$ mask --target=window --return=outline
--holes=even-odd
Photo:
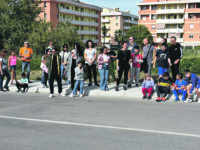
[[[153,39],[155,39],[155,35],[153,33],[152,35]]]
[[[183,15],[180,15],[180,19],[183,19]]]
[[[152,25],[152,29],[155,29],[155,25]]]
[[[170,19],[170,15],[168,15],[168,19]]]
[[[44,6],[46,9],[46,2],[44,2]]]
[[[116,26],[118,26],[118,23],[116,23]]]
[[[165,19],[165,16],[163,15],[162,14],[161,19]]]
[[[193,29],[194,28],[194,24],[190,24],[190,29]]]
[[[189,37],[191,40],[193,38],[193,34],[190,34]]]
[[[44,18],[47,19],[47,15],[48,14],[44,13]]]
[[[152,7],[152,10],[156,10],[157,8],[156,4],[155,6],[154,4]]]
[[[146,10],[148,8],[146,6],[142,6],[142,10]]]
[[[165,6],[162,6],[161,9],[164,10],[165,8]]]
[[[142,16],[142,20],[146,20],[146,16]]]
[[[177,9],[177,5],[174,5],[174,9]]]
[[[152,15],[152,20],[156,20],[156,15]]]
[[[189,8],[195,8],[195,4],[189,4]]]
[[[174,15],[174,19],[177,19],[177,15]]]
[[[194,15],[193,14],[189,14],[189,19],[194,19]]]
[[[116,16],[116,20],[118,20],[118,16]]]
[[[168,9],[171,9],[171,5],[168,5]]]

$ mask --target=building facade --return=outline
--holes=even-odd
[[[102,8],[96,6],[83,3],[77,0],[42,0],[42,2],[41,7],[42,7],[44,11],[40,14],[40,18],[43,18],[47,20],[45,21],[52,22],[54,27],[57,27],[58,22],[69,22],[76,27],[78,35],[79,35],[83,42],[85,42],[90,39],[94,41],[97,45],[101,45],[101,14]]]
[[[159,45],[158,43],[160,42],[162,37],[166,37],[169,43],[171,35],[172,36],[176,36],[177,38],[177,42],[179,42],[184,46],[191,46],[196,47],[194,46],[200,45],[200,0],[145,0],[137,4],[140,8],[139,13],[139,24],[145,25],[150,31],[151,32],[157,47]]]
[[[102,26],[105,25],[108,30],[108,32],[105,39],[105,43],[108,44],[116,44],[115,40],[114,42],[115,31],[118,30],[122,30],[124,34],[125,32],[125,31],[131,28],[131,26],[138,24],[138,21],[139,17],[135,15],[131,14],[129,13],[131,12],[124,12],[119,10],[119,8],[112,9],[108,8],[103,8],[103,11],[101,15],[102,21],[101,19],[102,25]],[[102,43],[104,42],[104,38],[102,34]]]

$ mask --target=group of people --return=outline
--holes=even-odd
[[[64,44],[60,53],[53,47],[53,42],[49,42],[49,46],[45,50],[45,54],[42,58],[41,68],[43,72],[42,79],[42,88],[47,88],[47,82],[49,82],[50,92],[50,98],[52,98],[54,93],[54,80],[56,80],[58,85],[58,92],[60,96],[65,96],[62,92],[62,81],[63,77],[67,77],[67,85],[71,87],[72,90],[71,97],[77,95],[78,90],[80,93],[79,97],[83,97],[84,73],[84,69],[87,69],[89,82],[88,86],[92,86],[92,73],[94,80],[94,85],[99,87],[103,91],[108,91],[109,76],[112,76],[115,82],[115,91],[119,91],[119,86],[124,73],[123,89],[126,90],[131,87],[135,79],[135,86],[139,87],[140,72],[144,70],[145,78],[142,87],[143,99],[151,99],[151,97],[155,87],[153,79],[151,76],[152,65],[155,69],[156,64],[157,64],[159,80],[156,86],[157,97],[156,101],[165,101],[167,95],[172,91],[176,97],[175,101],[179,100],[178,95],[182,94],[182,100],[185,101],[191,102],[192,93],[194,89],[200,99],[200,93],[198,89],[200,88],[200,78],[196,75],[192,74],[189,70],[185,70],[185,80],[183,80],[183,74],[179,73],[179,67],[182,56],[182,46],[176,42],[176,37],[170,37],[171,46],[168,46],[167,39],[163,38],[161,42],[161,49],[156,50],[153,45],[150,44],[148,39],[144,39],[143,42],[144,46],[141,51],[140,47],[134,41],[133,37],[129,37],[129,42],[125,41],[122,44],[122,48],[116,55],[115,51],[111,50],[104,46],[101,49],[99,55],[92,40],[88,40],[86,43],[86,48],[84,52],[81,48],[80,44],[76,43],[73,50],[69,51],[68,45]],[[31,83],[30,78],[30,63],[33,52],[26,40],[23,48],[21,48],[19,53],[20,59],[16,56],[13,50],[7,61],[6,57],[9,51],[2,50],[0,54],[0,91],[5,89],[9,91],[8,84],[11,78],[11,84],[13,84],[13,80],[16,80],[16,86],[20,92],[22,87],[24,93],[28,88],[28,83]],[[15,73],[17,61],[18,60],[22,61],[22,79],[18,81]],[[109,68],[114,65],[115,60],[116,62],[116,70],[118,74],[117,78],[115,72],[109,72]],[[100,85],[97,81],[97,68],[100,75]],[[8,77],[4,86],[3,86],[4,76]],[[12,72],[12,79],[9,72],[9,71],[10,69]],[[171,67],[172,79],[170,76],[170,69]],[[27,68],[27,76],[25,73],[25,68]],[[188,94],[188,98],[186,101],[186,94]]]

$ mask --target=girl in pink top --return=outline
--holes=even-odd
[[[12,50],[11,52],[11,56],[9,56],[8,61],[8,69],[12,71],[11,80],[11,84],[13,84],[13,80],[14,78],[16,82],[16,71],[15,73],[16,70],[17,60],[22,60],[15,55],[15,51]]]

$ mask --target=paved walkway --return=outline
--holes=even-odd
[[[112,83],[108,85],[109,89],[109,91],[100,91],[98,87],[93,85],[93,86],[88,87],[87,84],[89,83],[85,83],[84,86],[84,91],[85,91],[84,95],[87,96],[100,96],[105,97],[103,96],[110,97],[118,97],[135,98],[142,98],[142,86],[136,87],[134,85],[130,88],[127,89],[129,90],[124,91],[122,86],[121,85],[118,92],[115,91],[115,85]],[[48,94],[49,92],[49,88],[41,88],[41,84],[40,81],[33,81],[33,83],[29,84],[29,88],[28,93],[41,93]],[[67,95],[71,94],[72,90],[71,89],[67,87],[66,83],[63,83],[63,93]],[[9,85],[10,92],[16,92],[17,90],[18,89],[14,86],[16,85]],[[55,81],[54,85],[55,85],[55,92],[56,94],[58,90],[57,86],[57,84]],[[169,96],[168,99],[173,100],[174,98],[173,94],[172,96]],[[156,93],[155,92],[152,98],[153,99],[157,98],[156,97]],[[196,96],[193,97],[196,99]]]

